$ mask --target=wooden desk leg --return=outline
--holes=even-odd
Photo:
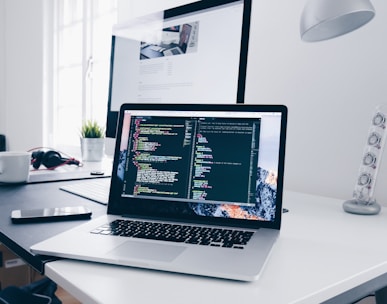
[[[375,292],[375,300],[377,304],[380,304],[387,303],[387,287],[383,287],[385,288],[380,289]]]

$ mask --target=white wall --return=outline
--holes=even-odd
[[[333,40],[313,44],[301,42],[299,36],[299,18],[306,0],[253,0],[253,6],[246,92],[246,103],[285,103],[289,109],[289,121],[285,181],[285,188],[345,199],[350,198],[356,179],[371,118],[376,105],[387,102],[387,2],[380,0],[372,0],[377,12],[376,17],[369,24],[353,33]],[[0,50],[0,68],[6,63],[6,85],[0,83],[0,89],[5,86],[6,106],[1,100],[3,93],[0,93],[0,132],[4,126],[3,118],[6,117],[5,129],[10,139],[10,148],[29,148],[43,141],[42,108],[42,31],[42,10],[44,0],[0,0],[0,17],[7,11],[5,22],[0,19],[0,45],[4,45],[1,39],[1,32],[5,25],[6,52],[4,61]],[[120,13],[119,18],[123,23],[128,17],[183,3],[189,0],[131,0],[119,0]],[[378,201],[387,206],[387,161],[383,161],[375,194]]]
[[[181,5],[188,3],[200,1],[201,0],[148,0],[144,1],[138,0],[118,0],[118,6],[119,10],[118,15],[118,23],[124,23],[135,16],[139,16],[155,12]]]
[[[289,121],[285,186],[292,189],[344,198],[351,198],[371,120],[376,105],[387,102],[387,2],[380,0],[373,0],[377,15],[369,24],[350,34],[328,41],[317,43],[304,43],[299,40],[299,17],[306,1],[302,0],[287,1],[283,0],[270,1],[254,1],[247,79],[246,101],[250,103],[285,103],[289,109]],[[379,175],[379,179],[375,192],[379,202],[387,205],[387,161],[383,163]]]
[[[14,150],[26,150],[43,145],[43,57],[44,53],[43,44],[43,22],[45,19],[43,13],[43,0],[36,0],[32,1],[24,0],[3,0],[0,9],[0,13],[4,18],[0,19],[4,30],[4,41],[0,40],[3,57],[2,61],[4,78],[1,84],[6,87],[0,97],[3,96],[3,100],[0,104],[1,131],[6,134],[8,143],[8,148]]]

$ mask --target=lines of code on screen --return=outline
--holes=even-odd
[[[254,204],[258,159],[260,119],[230,118],[157,117],[152,117],[132,117],[130,125],[130,135],[125,172],[125,195],[132,196],[197,202],[247,204]]]

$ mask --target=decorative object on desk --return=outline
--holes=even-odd
[[[353,195],[353,199],[344,202],[343,206],[344,210],[350,213],[371,215],[379,213],[381,208],[374,198],[374,189],[381,158],[383,152],[387,133],[386,128],[387,105],[383,106],[378,106],[372,120],[359,172],[359,174]]]
[[[105,145],[104,127],[99,126],[97,122],[89,120],[85,122],[82,126],[81,133],[81,147],[82,157],[83,161],[95,161],[97,162],[102,160],[104,155]]]
[[[22,151],[4,151],[0,153],[0,183],[22,183],[28,181],[29,177],[31,153]]]
[[[302,13],[300,25],[300,33],[303,41],[312,42],[325,40],[343,35],[357,29],[370,21],[375,16],[375,10],[369,0],[309,0]]]

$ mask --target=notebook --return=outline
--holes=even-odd
[[[204,276],[246,281],[256,280],[262,272],[280,232],[281,223],[287,108],[282,105],[261,105],[239,104],[220,105],[158,104],[124,104],[120,109],[109,201],[106,215],[101,216],[32,246],[32,253],[83,260]]]

